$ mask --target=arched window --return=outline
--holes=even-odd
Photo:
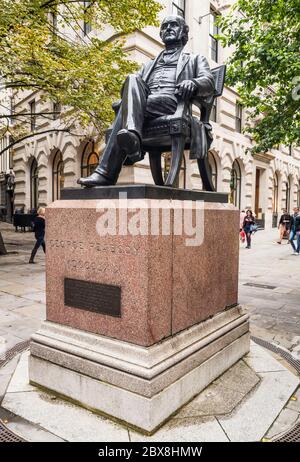
[[[273,180],[273,189],[272,206],[272,210],[274,214],[277,213],[278,213],[278,176],[276,172],[275,172]]]
[[[217,168],[217,164],[214,156],[209,150],[208,155],[208,159],[212,181],[212,182],[216,192],[217,190],[217,173],[218,175]]]
[[[239,164],[237,160],[235,160],[233,164],[231,172],[230,191],[230,202],[240,209],[241,205],[241,170]]]
[[[60,151],[57,151],[54,158],[53,163],[53,177],[52,175],[53,182],[52,189],[53,193],[52,195],[53,201],[60,199],[60,192],[64,185],[64,164],[62,159],[62,155]]]
[[[98,165],[99,161],[99,156],[95,151],[95,145],[94,141],[93,141],[86,143],[86,144],[83,151],[81,162],[81,176],[84,177],[90,176],[94,171]]]
[[[37,209],[38,207],[39,199],[38,194],[39,196],[38,189],[39,184],[38,171],[38,165],[36,159],[33,159],[31,166],[30,173],[30,201],[31,209]]]
[[[288,211],[286,212],[290,212],[290,207],[291,189],[291,185],[290,178],[288,178],[288,180],[285,184],[286,189],[285,193],[285,197],[284,208]]]

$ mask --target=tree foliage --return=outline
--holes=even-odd
[[[300,99],[300,64],[299,55],[300,35],[299,31],[300,5],[299,0],[238,0],[229,14],[220,19],[221,33],[220,38],[224,45],[233,47],[233,52],[229,59],[228,76],[228,84],[235,86],[241,98],[242,104],[250,109],[251,113],[249,127],[245,130],[250,132],[256,143],[253,152],[266,151],[280,144],[290,145],[294,144],[299,145],[300,137],[299,103]]]
[[[149,25],[157,25],[156,17],[161,7],[155,0],[95,0],[88,2],[69,0],[0,0],[0,71],[4,85],[8,88],[18,89],[41,90],[46,97],[70,108],[68,116],[80,121],[81,125],[93,125],[101,135],[112,118],[111,104],[114,99],[119,98],[119,92],[126,75],[136,69],[136,64],[130,61],[123,47],[125,35]],[[97,33],[83,36],[83,22],[92,24],[93,29],[101,33],[109,25],[114,33],[114,40],[107,40]]]

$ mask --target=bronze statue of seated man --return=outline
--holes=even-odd
[[[122,100],[104,151],[98,166],[92,175],[86,178],[79,178],[78,183],[87,187],[112,185],[116,183],[123,164],[126,160],[133,163],[143,158],[142,149],[142,130],[145,121],[165,115],[175,114],[179,97],[185,100],[191,100],[194,96],[209,97],[214,93],[215,83],[206,58],[199,55],[192,55],[184,52],[183,48],[187,42],[189,29],[182,17],[178,16],[168,16],[163,20],[160,31],[160,36],[165,46],[165,50],[158,55],[156,59],[151,61],[138,73],[127,77],[122,89]]]

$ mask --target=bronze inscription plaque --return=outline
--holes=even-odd
[[[121,317],[121,287],[74,279],[66,278],[64,280],[64,301],[65,305],[76,308],[116,317]]]

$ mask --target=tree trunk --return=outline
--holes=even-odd
[[[0,255],[6,255],[7,253],[7,252],[3,239],[1,231],[0,232]]]

